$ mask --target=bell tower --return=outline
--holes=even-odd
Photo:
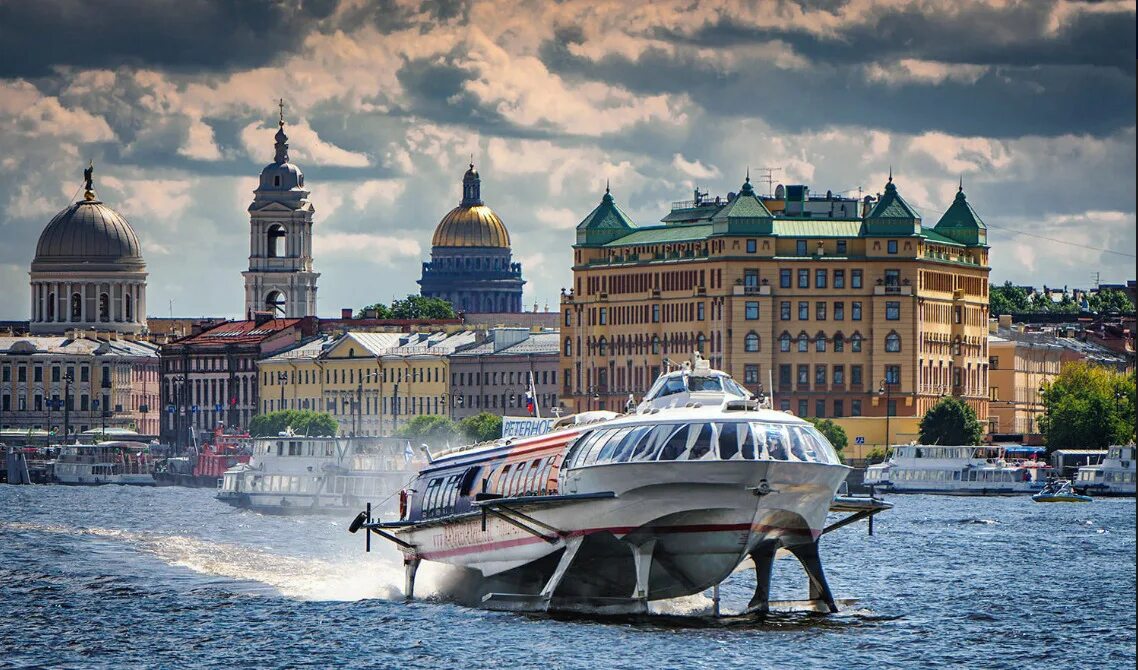
[[[280,103],[279,127],[275,137],[275,154],[273,162],[263,168],[252,204],[247,208],[250,216],[250,242],[249,269],[242,273],[245,280],[244,319],[252,318],[253,312],[270,312],[277,318],[295,318],[316,315],[317,273],[313,271],[312,234],[314,208],[308,198],[310,192],[305,189],[303,172],[289,160],[282,99]]]

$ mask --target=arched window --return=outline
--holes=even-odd
[[[651,354],[660,354],[660,339],[658,335],[653,335],[651,342]]]
[[[799,344],[797,348],[799,352],[807,352],[809,349],[809,337],[805,332],[801,332],[798,337],[797,343]]]
[[[108,293],[100,293],[99,298],[99,320],[103,322],[108,322],[110,319],[110,301]]]
[[[901,351],[901,338],[899,334],[892,330],[885,338],[885,351],[893,353]]]
[[[269,257],[285,257],[287,254],[286,238],[287,234],[283,226],[279,224],[274,224],[267,230],[267,251]]]
[[[283,293],[279,291],[272,291],[266,296],[265,305],[266,310],[272,312],[275,316],[279,315],[282,316],[286,314],[287,300]]]
[[[80,293],[73,293],[71,297],[71,321],[80,321],[82,318],[82,297]]]
[[[823,332],[818,332],[815,337],[815,352],[826,352],[826,338]]]
[[[758,334],[752,331],[752,332],[747,333],[744,339],[744,350],[747,352],[758,352],[760,349],[760,340]]]
[[[134,311],[133,296],[128,294],[124,296],[124,309],[125,321],[130,322],[134,322]]]
[[[788,332],[785,332],[780,335],[779,340],[779,348],[781,352],[789,352],[791,349],[791,344],[792,338]]]
[[[705,352],[706,338],[703,333],[699,333],[696,339],[696,348],[701,354]]]
[[[850,337],[851,352],[861,352],[862,348],[862,343],[863,339],[860,333],[856,332]]]
[[[572,356],[572,343],[571,338],[566,337],[564,345],[564,356],[568,357]]]
[[[845,341],[844,336],[840,331],[834,335],[833,340],[833,351],[838,352],[844,352]]]
[[[606,338],[602,336],[598,342],[598,356],[608,356],[608,343]]]

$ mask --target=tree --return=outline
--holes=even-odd
[[[379,303],[368,306],[358,311],[355,318],[363,318],[364,310],[375,310],[378,319],[434,320],[453,319],[458,317],[449,301],[439,298],[430,298],[419,295],[409,294],[405,299],[393,301],[389,307]]]
[[[810,418],[806,419],[811,423],[822,433],[838,452],[840,458],[844,461],[843,449],[848,445],[848,437],[844,429],[839,425],[829,419]]]
[[[306,410],[281,410],[255,416],[251,421],[249,427],[249,434],[254,437],[275,436],[291,428],[294,433],[299,435],[322,436],[333,436],[337,434],[339,426],[337,421],[330,414]]]
[[[396,436],[428,443],[432,445],[439,445],[456,442],[459,436],[457,427],[451,419],[440,415],[419,415],[399,428],[396,432]]]
[[[1114,289],[1102,289],[1089,296],[1088,303],[1091,311],[1101,314],[1112,312],[1124,314],[1135,314],[1135,306],[1126,292]]]
[[[467,417],[459,422],[458,429],[469,439],[474,442],[481,442],[500,438],[502,430],[502,417],[486,412]]]
[[[369,311],[374,311],[375,315],[373,318],[382,319],[391,319],[391,308],[381,303],[378,303],[364,307],[356,313],[355,318],[360,319],[366,318],[365,313]]]
[[[984,429],[971,406],[954,396],[946,396],[929,409],[921,421],[919,427],[919,439],[922,444],[961,445],[974,445],[979,443],[984,433]]]
[[[996,316],[1006,314],[1033,312],[1030,297],[1025,289],[1012,285],[1010,281],[1005,281],[1004,285],[990,288],[990,314]]]
[[[1133,374],[1120,373],[1086,362],[1067,364],[1051,384],[1044,387],[1043,394],[1044,414],[1039,421],[1049,452],[1061,449],[1103,449],[1110,445],[1133,441],[1135,434],[1135,379]]]

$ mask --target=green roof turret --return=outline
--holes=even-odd
[[[964,193],[961,179],[958,190],[953,202],[938,222],[933,229],[937,233],[966,245],[977,246],[986,246],[986,225],[968,202]]]

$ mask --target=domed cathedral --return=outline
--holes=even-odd
[[[522,312],[522,264],[512,262],[509,233],[499,216],[482,202],[480,191],[480,177],[472,161],[462,181],[463,193],[462,201],[441,220],[433,233],[431,261],[423,263],[420,283],[422,296],[447,299],[458,312]]]
[[[312,244],[313,206],[309,200],[302,171],[289,160],[282,99],[278,131],[275,136],[275,158],[262,171],[258,188],[254,192],[254,200],[248,209],[250,216],[250,243],[249,270],[242,273],[245,279],[245,318],[251,319],[254,312],[270,312],[277,318],[293,318],[316,315],[317,273],[313,271]]]
[[[124,217],[98,199],[93,184],[94,166],[84,169],[84,197],[56,215],[41,233],[30,269],[31,305],[30,330],[32,334],[61,334],[68,330],[83,329],[137,335],[146,331],[146,268],[139,241],[133,229]]]

